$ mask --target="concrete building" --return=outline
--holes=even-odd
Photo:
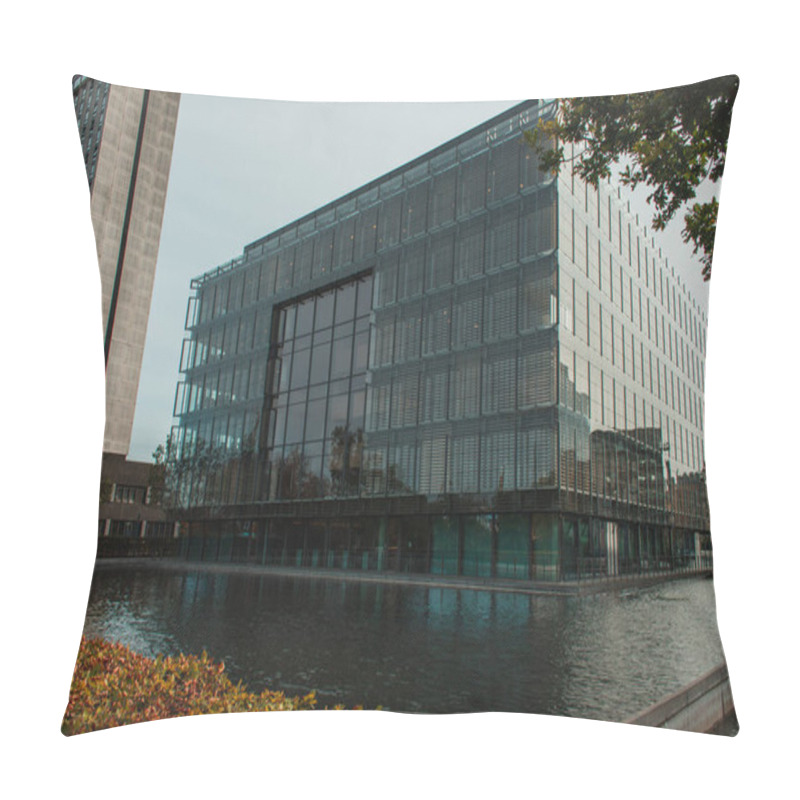
[[[127,461],[149,315],[180,96],[107,84],[82,76],[73,77],[73,95],[80,139],[90,190],[90,206],[101,278],[103,331],[106,372],[106,420],[104,437],[99,528],[102,537],[149,538],[162,539],[167,525],[162,512],[145,504],[149,465]],[[128,487],[124,501],[118,486]],[[108,543],[98,551],[102,556],[109,548]],[[103,488],[111,486],[108,498]]]
[[[193,280],[176,402],[174,440],[179,456],[170,487],[184,523],[183,553],[187,558],[305,566],[546,580],[561,580],[698,567],[708,539],[703,446],[703,393],[706,317],[612,183],[593,189],[564,169],[558,178],[542,172],[522,133],[553,112],[553,105],[527,101],[244,248],[243,255]]]
[[[161,472],[157,466],[141,462],[130,461],[120,454],[103,453],[100,495],[98,537],[98,556],[171,555],[175,553],[175,525],[161,504]]]
[[[95,234],[102,289],[102,313],[106,367],[106,422],[103,452],[128,455],[149,313],[176,126],[180,95],[111,85],[82,76],[74,76],[73,93],[78,126],[91,194],[91,215]]]

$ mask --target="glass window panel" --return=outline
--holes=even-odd
[[[517,308],[518,294],[515,282],[505,281],[493,284],[485,296],[484,307],[485,307],[484,326],[485,337],[487,341],[492,341],[513,336],[517,334]]]
[[[314,332],[313,339],[313,346],[316,347],[322,344],[328,343],[331,341],[333,334],[332,328],[328,327]]]
[[[317,345],[312,349],[310,381],[311,384],[316,384],[328,381],[328,372],[330,364],[331,354],[331,346],[329,342],[328,343]]]
[[[356,249],[355,256],[356,260],[362,260],[368,258],[374,254],[376,250],[377,240],[377,232],[378,210],[377,205],[362,211],[357,218],[356,237]]]
[[[238,322],[234,320],[225,325],[221,354],[221,358],[235,354],[238,340]]]
[[[447,400],[449,371],[446,365],[437,365],[430,371],[423,375],[422,384],[421,422],[434,422],[446,419],[447,413]]]
[[[476,356],[458,360],[451,370],[450,383],[450,419],[456,419],[470,418],[477,416],[480,410],[480,360]]]
[[[530,429],[521,431],[517,436],[518,452],[516,461],[518,485],[519,489],[525,489],[555,485],[555,433],[551,427]]]
[[[397,284],[399,255],[397,251],[381,259],[376,275],[377,288],[376,299],[377,307],[383,307],[395,302],[397,293]]]
[[[487,158],[488,154],[484,153],[462,164],[458,187],[458,214],[463,215],[472,213],[484,207],[486,200]]]
[[[394,359],[397,364],[418,359],[420,354],[422,317],[420,304],[417,303],[409,306],[405,306],[396,324],[396,343]]]
[[[427,289],[434,289],[447,285],[452,282],[453,268],[453,254],[454,240],[452,235],[446,235],[439,238],[430,244],[429,253],[429,262],[427,276]]]
[[[527,273],[523,279],[522,291],[520,297],[521,304],[520,313],[520,330],[527,331],[549,326],[555,323],[553,312],[556,295],[556,273],[548,264],[545,269],[537,268]]]
[[[419,489],[421,493],[429,495],[436,495],[444,493],[446,488],[446,464],[447,438],[443,436],[435,436],[422,441],[418,448],[418,461]]]
[[[402,300],[420,295],[423,290],[425,251],[424,246],[416,245],[403,250],[399,266],[399,275],[397,293],[398,300]]]
[[[455,271],[455,281],[461,281],[466,280],[482,273],[484,268],[484,220],[472,225],[461,232],[456,248]]]
[[[333,323],[334,297],[334,292],[327,292],[316,299],[316,312],[315,329],[318,330],[322,328],[330,327]]]
[[[477,492],[479,488],[478,479],[479,473],[478,436],[474,434],[453,438],[449,452],[448,476],[449,490],[456,493],[465,492]]]
[[[292,286],[296,247],[292,247],[278,254],[278,267],[276,285],[278,290],[289,288]]]
[[[310,350],[305,350],[294,354],[293,360],[290,388],[295,388],[307,385],[310,361]]]
[[[551,201],[542,206],[527,212],[521,221],[522,229],[522,245],[521,258],[530,257],[550,251],[555,247],[556,209],[555,203]]]
[[[423,335],[423,343],[422,350],[424,356],[447,351],[450,343],[450,296],[443,297],[439,296],[432,300],[429,304],[425,314],[425,327]]]
[[[309,400],[318,399],[327,396],[328,392],[328,384],[317,384],[319,385],[310,386],[308,392]]]
[[[520,155],[523,148],[519,140],[514,138],[490,150],[489,186],[487,190],[491,202],[498,202],[518,192],[520,187]]]
[[[473,291],[465,295],[459,296],[453,309],[454,319],[453,348],[468,347],[480,343],[482,336],[482,309],[483,301],[480,293]]]
[[[368,362],[369,340],[369,334],[365,332],[358,335],[354,338],[354,348],[352,370],[353,374],[357,374],[366,370]]]
[[[519,355],[519,408],[528,408],[554,404],[554,355],[551,349]]]
[[[398,243],[399,239],[401,220],[402,196],[399,195],[386,201],[380,208],[378,227],[378,246],[382,249],[390,247]]]
[[[515,453],[515,432],[511,430],[487,433],[481,437],[481,474],[480,479],[482,492],[491,493],[514,489]]]
[[[289,392],[288,399],[289,404],[292,404],[301,402],[305,402],[307,395],[307,390],[305,387],[300,389]]]
[[[329,228],[321,231],[317,239],[314,255],[313,269],[312,274],[315,277],[331,272],[334,250],[334,229]]]
[[[342,380],[332,380],[329,386],[329,394],[333,395],[345,393],[349,391],[350,381],[349,377]]]
[[[300,403],[288,407],[286,426],[286,443],[291,444],[301,442],[303,437],[303,431],[305,412],[305,403]]]
[[[392,363],[393,359],[394,345],[394,317],[387,315],[381,315],[376,320],[372,333],[373,338],[372,359],[372,366],[374,367],[387,365]]]
[[[356,295],[356,288],[355,284],[348,284],[337,289],[336,296],[336,307],[335,322],[338,324],[353,319],[354,315]]]
[[[304,453],[299,484],[299,497],[308,499],[315,498],[324,497],[325,494],[320,476],[322,469],[322,456],[308,456]]]
[[[325,423],[326,399],[319,399],[308,402],[308,407],[305,437],[306,440],[314,440],[323,438],[325,430]]]
[[[248,386],[248,399],[262,399],[266,390],[266,360],[259,360],[252,361],[250,378]]]
[[[298,286],[304,285],[311,278],[313,263],[313,256],[315,244],[315,237],[308,237],[300,244],[298,248],[293,281],[293,285]]]
[[[373,287],[373,279],[371,274],[358,282],[358,297],[356,309],[356,317],[361,317],[369,314],[372,309]]]
[[[432,227],[437,227],[453,220],[455,215],[456,169],[450,169],[434,177],[430,205],[430,218]]]
[[[364,419],[366,390],[362,390],[351,393],[350,406],[350,425],[351,429],[362,429],[364,426]]]
[[[516,262],[518,253],[517,240],[518,222],[515,209],[510,213],[492,221],[490,241],[490,253],[487,271],[499,270]]]
[[[250,312],[241,320],[238,348],[238,352],[242,353],[250,351],[253,347],[253,339],[256,319],[254,313]],[[263,343],[257,341],[257,345]]]
[[[482,409],[484,414],[492,414],[513,411],[516,403],[516,357],[513,353],[507,355],[497,356],[491,361],[484,363],[483,368],[483,394]]]
[[[346,337],[334,341],[331,360],[331,380],[342,378],[350,374],[353,343],[352,337]]]
[[[295,337],[299,337],[311,333],[313,327],[315,303],[313,298],[311,298],[296,306],[297,310],[297,315]]]
[[[403,218],[402,238],[409,238],[423,233],[427,226],[428,188],[428,183],[422,183],[409,190],[407,195]]]
[[[326,431],[326,435],[330,437],[336,428],[342,428],[346,427],[347,419],[348,399],[348,395],[339,395],[329,398],[328,403]]]

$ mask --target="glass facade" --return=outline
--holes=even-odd
[[[698,566],[708,532],[702,441],[705,318],[610,184],[595,191],[564,170],[558,178],[543,173],[522,135],[553,107],[531,100],[245,248],[243,255],[193,281],[176,399],[179,501],[199,538],[221,537],[221,519],[246,519],[262,543],[247,552],[262,563],[546,580]],[[207,550],[206,541],[185,545],[187,558]]]

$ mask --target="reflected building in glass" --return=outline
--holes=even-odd
[[[538,580],[565,580],[653,571],[705,569],[710,554],[703,449],[703,391],[706,317],[610,182],[595,190],[564,169],[558,178],[543,172],[522,135],[554,106],[530,100],[247,247],[240,257],[192,281],[177,397],[175,498],[183,524],[182,553],[191,559]]]

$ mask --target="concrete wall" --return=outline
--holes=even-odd
[[[727,717],[734,713],[734,708],[727,666],[722,664],[687,686],[626,721],[630,724],[697,732],[711,732]]]
[[[138,169],[133,173],[136,146],[142,112],[143,90],[111,85],[91,199],[91,207],[101,279],[103,336],[108,325],[110,304],[122,246],[123,232],[131,185],[136,182],[123,256],[121,279],[106,374],[106,423],[103,451],[124,455],[128,453],[153,287],[180,96],[172,93],[150,92]]]

